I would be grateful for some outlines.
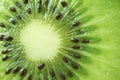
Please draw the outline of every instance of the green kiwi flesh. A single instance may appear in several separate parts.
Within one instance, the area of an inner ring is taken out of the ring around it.
[[[9,0],[11,1],[5,0],[0,0],[0,53],[0,80],[120,80],[120,50],[119,52],[120,44],[120,29],[119,25],[120,21],[120,4],[119,0],[103,0],[105,1],[99,0]]]

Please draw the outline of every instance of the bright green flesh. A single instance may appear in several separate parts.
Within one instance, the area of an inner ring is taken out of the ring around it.
[[[88,54],[91,59],[91,64],[88,64],[86,65],[89,73],[88,76],[90,77],[83,77],[82,76],[83,80],[120,80],[120,75],[119,77],[120,71],[120,54],[119,50],[120,46],[119,44],[120,44],[120,26],[119,27],[120,19],[120,13],[119,8],[120,10],[120,4],[118,0],[99,0],[87,0],[86,2],[85,0],[84,6],[90,7],[88,9],[88,13],[84,15],[86,16],[92,14],[93,14],[94,18],[90,21],[88,23],[88,27],[91,23],[91,25],[97,25],[97,30],[89,33],[88,35],[94,37],[98,37],[103,40],[98,43],[91,44],[90,46],[92,46],[102,51],[100,52],[94,53],[94,50],[90,52],[93,52],[91,53],[86,53],[87,56]]]
[[[70,69],[77,75],[72,78],[73,79],[68,78],[67,80],[120,80],[120,75],[119,77],[120,71],[120,50],[119,52],[120,44],[120,30],[119,26],[120,22],[120,4],[119,0],[83,0],[80,5],[80,9],[83,10],[84,13],[80,15],[80,19],[83,24],[81,26],[82,29],[86,31],[86,34],[81,35],[77,35],[80,37],[81,40],[84,36],[85,37],[91,38],[91,44],[90,42],[87,46],[83,44],[84,48],[84,49],[79,51],[82,55],[83,57],[79,60],[77,60],[77,63],[81,65],[82,69],[81,67],[79,70]],[[0,61],[1,65],[0,63],[0,80],[19,80],[20,76],[18,75],[11,74],[6,76],[5,74],[4,76],[4,67],[6,67],[6,63],[12,62],[8,60],[6,62]],[[4,11],[4,9],[2,9],[2,4],[7,3],[3,0],[3,3],[1,1],[0,5],[1,3],[0,9]],[[26,76],[24,79],[20,79],[22,80],[26,80]],[[0,18],[1,21],[4,18]],[[31,68],[33,68],[32,65]],[[38,77],[37,74],[36,77]],[[80,44],[82,45],[81,42]],[[74,60],[75,62],[75,59]]]

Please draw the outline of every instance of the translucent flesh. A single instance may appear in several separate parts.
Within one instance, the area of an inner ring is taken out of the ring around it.
[[[120,4],[119,0],[81,0],[82,4],[78,5],[82,7],[79,8],[86,8],[83,10],[86,10],[85,13],[81,14],[80,19],[82,23],[85,23],[80,27],[84,30],[86,30],[86,34],[85,34],[78,36],[81,39],[85,37],[92,37],[91,39],[91,43],[88,45],[82,45],[84,46],[84,50],[83,51],[79,51],[83,56],[83,58],[76,62],[82,66],[83,67],[79,70],[76,70],[70,69],[78,76],[72,79],[73,80],[120,80],[120,75],[119,77],[120,71],[120,50],[119,52],[120,44],[120,25],[119,27],[120,19]],[[17,75],[13,78],[14,75],[13,74],[7,75],[7,76],[3,74],[4,72],[3,68],[0,68],[1,69],[0,78],[2,80],[14,80],[19,79],[19,75]],[[1,65],[2,67],[6,67],[6,63]],[[3,2],[1,4],[3,4],[5,0],[0,0]],[[87,20],[83,20],[86,19],[87,17]],[[76,61],[75,59],[72,60]],[[1,61],[0,61],[1,63],[3,62]],[[70,79],[68,79],[68,80],[72,80]],[[9,64],[9,61],[8,62]],[[37,78],[37,75],[36,76]]]

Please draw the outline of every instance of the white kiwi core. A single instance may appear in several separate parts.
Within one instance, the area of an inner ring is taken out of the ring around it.
[[[25,26],[24,27],[22,31],[21,29],[20,36],[20,41],[23,46],[24,46],[25,54],[27,57],[28,58],[32,60],[48,60],[52,59],[57,55],[58,51],[58,50],[60,47],[60,43],[61,43],[59,34],[51,27],[56,27],[51,25],[52,24],[46,24],[42,22],[39,20],[32,20],[30,23]]]

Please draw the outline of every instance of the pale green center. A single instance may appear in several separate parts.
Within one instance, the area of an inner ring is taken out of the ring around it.
[[[59,35],[50,27],[56,27],[54,26],[49,25],[51,24],[46,24],[42,22],[39,20],[34,20],[29,23],[31,24],[26,25],[23,29],[20,34],[21,34],[20,39],[21,43],[23,44],[25,49],[25,53],[28,58],[32,60],[44,60],[53,59],[57,54],[58,50],[60,46],[60,39]]]

